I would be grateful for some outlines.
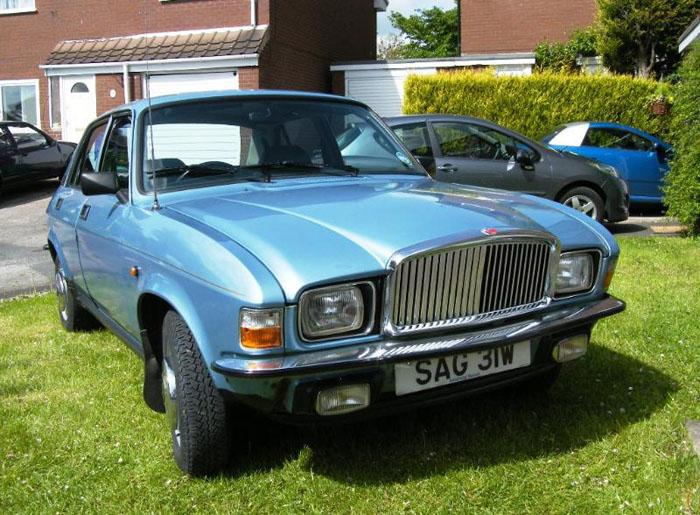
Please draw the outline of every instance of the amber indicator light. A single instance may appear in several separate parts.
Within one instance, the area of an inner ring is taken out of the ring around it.
[[[242,327],[240,337],[241,345],[248,348],[260,349],[277,347],[281,346],[281,331],[280,327],[250,328]]]
[[[135,266],[134,266],[130,268],[129,272],[130,276],[135,277],[137,277],[139,274],[139,268]]]

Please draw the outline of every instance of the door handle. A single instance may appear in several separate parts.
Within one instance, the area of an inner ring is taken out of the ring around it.
[[[457,168],[455,167],[451,164],[443,164],[445,165],[438,166],[436,170],[447,173],[452,173],[457,171]]]
[[[82,207],[79,215],[80,219],[85,220],[87,219],[90,211],[90,205],[86,204],[85,203]]]
[[[59,197],[56,201],[54,208],[55,212],[56,211],[60,210],[64,200],[63,197]]]

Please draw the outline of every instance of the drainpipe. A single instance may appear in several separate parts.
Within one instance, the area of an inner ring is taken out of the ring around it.
[[[129,71],[128,64],[124,63],[123,66],[123,75],[124,103],[129,103],[131,95],[130,90]]]
[[[256,0],[251,0],[250,4],[251,6],[251,15],[250,13],[251,19],[251,25],[252,27],[256,27],[257,23],[256,8],[256,4],[257,4]]]

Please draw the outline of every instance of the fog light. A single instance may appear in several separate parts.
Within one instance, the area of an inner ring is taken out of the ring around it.
[[[553,358],[560,363],[576,359],[584,355],[587,351],[588,339],[588,335],[577,335],[560,341],[553,349]]]
[[[368,384],[359,384],[357,385],[349,385],[332,388],[319,392],[316,403],[316,411],[321,415],[333,415],[346,413],[365,408],[370,405],[370,388]]]

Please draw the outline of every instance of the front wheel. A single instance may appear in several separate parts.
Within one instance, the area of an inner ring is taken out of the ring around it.
[[[599,222],[602,222],[604,218],[604,202],[598,193],[587,187],[581,187],[573,188],[564,193],[560,199],[561,203],[578,211],[594,219]]]
[[[211,377],[192,334],[182,318],[174,311],[169,311],[164,318],[162,333],[163,353],[162,368],[162,393],[171,435],[175,461],[182,471],[192,476],[209,476],[218,473],[227,465],[229,457],[229,435],[227,430],[226,407],[224,399],[214,385]]]

